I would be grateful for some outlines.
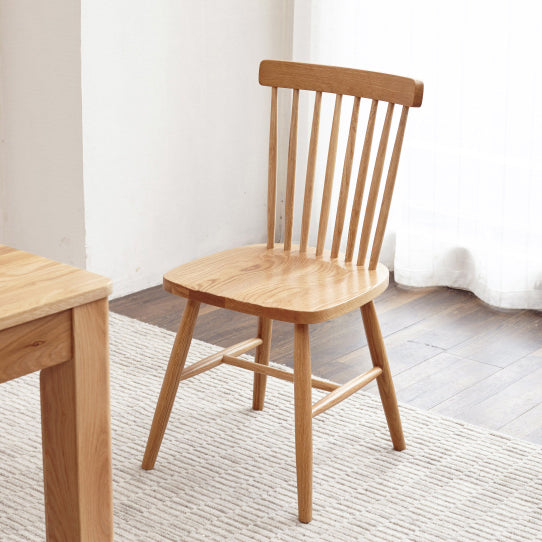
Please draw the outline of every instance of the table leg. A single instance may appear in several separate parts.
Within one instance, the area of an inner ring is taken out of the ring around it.
[[[108,320],[108,302],[106,298],[72,309],[73,343],[73,360],[46,369],[41,372],[41,401],[46,524],[47,540],[58,542],[113,541],[111,447],[109,391]]]

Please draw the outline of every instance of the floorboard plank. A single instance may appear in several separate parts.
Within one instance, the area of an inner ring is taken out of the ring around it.
[[[536,370],[509,385],[501,391],[489,397],[472,408],[462,411],[461,418],[471,423],[495,429],[500,429],[542,402],[542,366]]]
[[[474,337],[458,346],[451,348],[450,351],[460,356],[490,364],[503,368],[517,360],[536,351],[542,347],[542,315],[529,311],[520,311],[513,313],[508,313],[508,318],[502,318],[502,322],[497,328],[480,330]]]
[[[527,356],[496,372],[487,378],[469,387],[465,388],[455,395],[439,404],[434,410],[446,416],[463,418],[467,416],[470,410],[475,409],[477,405],[503,391],[514,383],[542,367],[542,356]],[[542,389],[541,391],[541,402],[542,400]]]
[[[500,430],[518,438],[534,440],[534,439],[542,437],[542,403],[538,403],[532,408],[528,410],[510,422],[500,427]]]
[[[430,409],[459,392],[463,389],[495,373],[499,369],[492,366],[471,360],[454,356],[444,352],[416,365],[410,369],[395,376],[394,380],[399,400],[409,403],[424,409]]]

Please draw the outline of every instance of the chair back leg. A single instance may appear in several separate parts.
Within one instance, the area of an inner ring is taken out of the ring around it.
[[[400,451],[406,448],[396,396],[386,352],[377,316],[373,302],[372,301],[361,307],[362,317],[371,357],[374,366],[381,368],[382,372],[377,378],[377,382],[380,395],[388,425],[394,449]]]
[[[262,339],[262,344],[256,349],[255,362],[266,366],[269,364],[271,343],[272,327],[272,320],[264,317],[259,317],[258,324],[258,338]],[[267,375],[256,373],[254,374],[253,397],[253,410],[262,410],[264,406],[265,395]]]
[[[191,342],[199,310],[200,303],[188,299],[174,343],[159,397],[153,420],[142,464],[142,469],[149,470],[153,468],[159,451],[172,408]]]
[[[305,324],[295,324],[294,341],[294,383],[295,417],[296,464],[297,476],[298,506],[299,520],[304,523],[310,522],[312,518],[312,469],[313,463],[312,452],[312,399],[311,368],[309,333],[309,326]]]

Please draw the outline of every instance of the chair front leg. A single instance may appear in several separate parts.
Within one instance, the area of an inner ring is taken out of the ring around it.
[[[272,327],[272,320],[267,318],[259,317],[258,324],[258,337],[262,339],[262,345],[258,346],[256,351],[255,362],[260,364],[269,365],[271,343]],[[253,410],[262,410],[264,405],[267,375],[256,373],[254,374],[253,397]]]
[[[376,378],[380,395],[388,425],[394,449],[400,451],[406,448],[396,396],[386,352],[377,316],[373,302],[372,301],[361,307],[362,317],[373,365],[382,369],[382,374]]]
[[[191,342],[199,310],[200,302],[189,300],[184,310],[178,332],[176,336],[163,382],[151,428],[142,464],[142,469],[149,470],[153,468],[156,460],[174,402],[180,380]]]
[[[312,518],[312,404],[311,368],[309,331],[308,324],[295,324],[294,345],[294,382],[295,416],[296,463],[297,477],[298,505],[299,520],[304,523],[310,522]]]

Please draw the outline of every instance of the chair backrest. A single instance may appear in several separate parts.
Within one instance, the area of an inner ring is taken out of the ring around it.
[[[284,225],[284,250],[291,251],[293,225],[299,101],[299,90],[315,91],[314,109],[308,154],[299,252],[307,252],[316,165],[322,93],[332,93],[336,95],[325,174],[316,248],[316,257],[323,255],[329,219],[338,142],[342,95],[354,96],[353,106],[335,218],[331,258],[338,258],[346,214],[361,98],[371,100],[355,190],[352,202],[345,257],[345,262],[352,262],[355,249],[358,244],[357,266],[366,266],[373,270],[377,265],[389,212],[409,107],[421,106],[423,94],[423,83],[413,79],[373,72],[338,67],[282,61],[265,60],[260,63],[259,84],[272,87],[268,179],[267,248],[273,248],[275,241],[276,188],[277,174],[277,88],[285,88],[293,90],[287,166]],[[388,102],[365,207],[363,202],[378,105],[380,101]],[[381,197],[379,196],[387,146],[392,124],[394,104],[403,105],[386,179]],[[364,207],[364,217],[359,242],[357,241],[360,216]],[[374,216],[379,212],[374,233],[373,228]]]

